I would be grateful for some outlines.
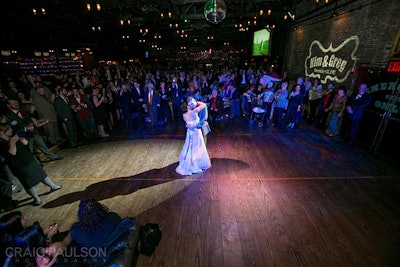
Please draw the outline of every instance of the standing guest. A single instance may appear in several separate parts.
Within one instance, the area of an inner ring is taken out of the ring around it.
[[[28,107],[28,111],[24,114],[28,114],[33,123],[34,127],[37,132],[43,139],[45,141],[47,140],[47,136],[43,129],[43,126],[49,122],[49,119],[45,118],[40,119],[37,111],[35,106],[32,104]]]
[[[26,81],[25,90],[27,93],[29,98],[32,99],[36,93],[36,88],[39,83],[38,82],[36,78],[33,74],[28,73],[25,78]]]
[[[132,103],[131,92],[130,93],[129,88],[126,83],[122,83],[118,102],[121,110],[121,114],[122,122],[123,122],[122,127],[128,127],[129,125],[130,120]]]
[[[107,114],[108,120],[108,129],[111,131],[113,129],[114,123],[114,117],[115,111],[116,109],[112,92],[110,86],[105,87],[99,89],[99,90],[104,98],[104,108]],[[101,85],[100,83],[99,87]]]
[[[211,119],[211,123],[214,124],[215,124],[216,121],[219,120],[223,106],[223,102],[222,97],[218,95],[218,93],[217,89],[213,89],[211,95],[207,98],[209,112]]]
[[[150,81],[147,85],[147,89],[145,92],[145,97],[146,95],[144,102],[146,104],[148,113],[149,113],[150,118],[152,127],[154,127],[158,126],[158,110],[160,106],[160,96],[158,92],[154,90],[154,84]]]
[[[261,97],[263,100],[263,107],[265,110],[265,118],[269,121],[271,118],[271,112],[272,106],[274,99],[274,84],[271,82],[270,81],[267,85],[267,87],[264,92],[260,95],[258,96]]]
[[[174,77],[170,86],[169,89],[171,92],[171,97],[173,113],[173,119],[178,118],[179,118],[179,114],[181,114],[181,106],[183,102],[183,93],[182,86],[178,81],[176,77]]]
[[[75,112],[77,120],[81,128],[83,136],[87,138],[91,137],[98,137],[98,130],[97,130],[93,115],[91,111],[91,105],[89,100],[82,94],[78,88],[72,88],[71,105],[71,109]]]
[[[237,83],[239,91],[239,94],[242,94],[247,91],[247,83],[248,85],[246,70],[244,69],[240,69],[239,72],[239,74],[236,79],[237,79]]]
[[[288,93],[287,88],[288,84],[287,82],[283,82],[280,89],[278,89],[275,95],[274,109],[273,114],[273,122],[274,126],[280,128],[280,130],[283,126],[283,115],[288,105]]]
[[[324,132],[329,136],[338,136],[341,123],[345,109],[347,98],[346,91],[346,87],[342,86],[340,86],[336,95],[334,96],[333,101],[329,109],[331,112],[328,122],[326,131]]]
[[[242,94],[241,99],[241,105],[243,116],[246,116],[250,114],[251,112],[253,100],[258,96],[254,93],[255,89],[255,85],[251,84],[248,90]]]
[[[134,80],[133,83],[133,87],[130,92],[131,92],[131,104],[132,102],[135,109],[135,110],[138,114],[140,118],[144,113],[145,104],[144,103],[144,91],[137,80]]]
[[[108,124],[109,118],[108,120],[108,115],[104,107],[105,105],[104,100],[105,102],[105,96],[101,94],[100,90],[97,86],[92,89],[92,95],[93,113],[100,137],[109,137],[109,136],[105,131],[104,126]]]
[[[122,83],[120,88],[120,86],[116,86],[111,82],[110,82],[108,87],[109,87],[111,95],[113,100],[111,104],[111,109],[113,112],[113,116],[115,117],[116,121],[116,123],[120,124],[122,115],[121,114],[121,108],[119,100],[120,93],[122,85]]]
[[[362,118],[366,107],[370,104],[371,100],[371,96],[368,94],[366,92],[368,88],[367,84],[361,84],[359,87],[358,94],[353,94],[348,100],[346,109],[347,113],[346,121],[343,126],[343,137],[345,141],[351,144],[355,141]]]
[[[71,108],[70,100],[69,99],[68,92],[66,88],[60,88],[57,96],[54,101],[54,107],[56,111],[58,118],[62,123],[64,129],[69,141],[69,145],[74,148],[78,146],[78,140],[77,133],[75,116],[73,111]]]
[[[55,96],[52,94],[49,96],[46,92],[46,88],[41,85],[37,87],[37,93],[32,98],[32,102],[35,106],[38,112],[40,119],[48,119],[49,121],[43,128],[45,132],[48,136],[48,142],[53,145],[58,144],[61,140],[59,132],[59,128],[57,118],[57,114],[54,109],[53,102]]]
[[[18,99],[17,99],[19,102],[22,108],[22,110],[27,111],[29,111],[29,108],[31,104],[31,101],[30,100],[26,100],[26,97],[24,92],[22,91],[18,91],[17,95]],[[12,97],[11,99],[13,99]]]
[[[15,124],[15,128],[14,131],[31,133],[31,135],[28,139],[28,146],[31,153],[33,154],[34,150],[34,145],[45,154],[51,161],[63,159],[52,152],[48,148],[40,134],[38,134],[37,129],[34,125],[33,121],[29,114],[24,112],[25,111],[20,110],[20,106],[18,101],[13,99],[8,99],[7,106],[8,110],[6,114],[7,121],[8,125]],[[47,123],[45,120],[41,123]]]
[[[308,117],[310,112],[309,111],[309,91],[312,86],[312,84],[309,76],[305,76],[304,79],[304,85],[305,91],[303,99],[303,103],[302,116],[303,118],[307,118]]]
[[[232,119],[236,117],[240,117],[240,102],[239,98],[240,98],[239,92],[236,87],[235,83],[228,84],[229,90],[230,97],[229,95],[230,103],[230,108],[229,115],[231,119]]]
[[[303,95],[301,93],[301,85],[297,84],[296,84],[290,95],[289,102],[287,110],[285,117],[287,123],[288,123],[287,127],[291,129],[293,129],[295,125],[299,122],[301,111],[301,107],[303,99]]]
[[[322,85],[320,84],[318,79],[315,79],[314,82],[313,86],[309,89],[309,112],[310,110],[309,116],[308,118],[310,123],[313,123],[315,116],[316,116],[317,108],[321,100],[322,94]]]
[[[323,94],[320,102],[317,109],[317,115],[314,120],[313,125],[313,127],[318,128],[324,131],[326,127],[326,123],[330,113],[330,111],[329,107],[330,107],[333,100],[335,86],[332,83],[328,85],[328,90],[323,93],[325,94]]]
[[[9,80],[7,86],[8,84],[8,88],[5,88],[3,92],[7,97],[9,99],[18,99],[18,92],[21,91],[17,88],[17,84],[12,80]],[[25,97],[24,96],[24,100],[27,100],[29,99],[25,99]],[[24,92],[23,90],[22,92]]]
[[[170,93],[167,89],[164,81],[160,81],[160,86],[159,93],[161,98],[160,101],[160,121],[164,124],[166,124],[168,122],[169,114],[169,109],[170,111],[169,105],[170,97]]]
[[[41,205],[42,203],[35,189],[35,185],[41,182],[49,187],[51,192],[61,189],[62,187],[53,183],[49,178],[41,166],[25,146],[29,143],[25,138],[21,137],[13,133],[11,128],[8,124],[0,123],[0,155],[4,157],[12,172],[19,180],[28,194],[34,198],[33,206]]]

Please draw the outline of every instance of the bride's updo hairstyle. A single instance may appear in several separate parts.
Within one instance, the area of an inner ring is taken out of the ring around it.
[[[192,110],[196,107],[197,103],[195,99],[192,97],[190,96],[188,97],[186,102],[187,102],[188,109]]]

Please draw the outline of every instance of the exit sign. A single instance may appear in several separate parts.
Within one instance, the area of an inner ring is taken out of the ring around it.
[[[400,72],[400,61],[389,61],[388,67],[387,70],[389,72]]]

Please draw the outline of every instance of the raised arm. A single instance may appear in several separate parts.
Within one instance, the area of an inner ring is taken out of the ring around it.
[[[204,102],[198,101],[197,100],[197,105],[195,109],[192,110],[195,111],[197,113],[198,113],[205,108],[206,108],[206,104]]]

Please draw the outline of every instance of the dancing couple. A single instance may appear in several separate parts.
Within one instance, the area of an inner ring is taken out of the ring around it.
[[[201,172],[211,167],[210,159],[206,147],[206,137],[210,130],[207,120],[207,109],[206,104],[202,102],[197,102],[193,97],[188,97],[186,106],[187,110],[183,115],[183,118],[186,124],[187,131],[186,132],[186,137],[184,145],[179,157],[179,164],[175,171],[182,175],[190,175]]]

